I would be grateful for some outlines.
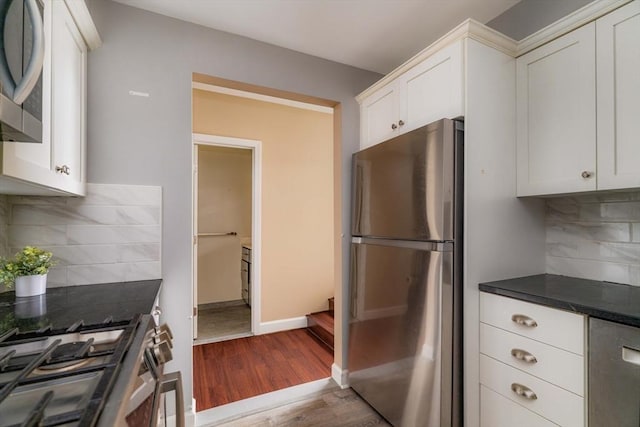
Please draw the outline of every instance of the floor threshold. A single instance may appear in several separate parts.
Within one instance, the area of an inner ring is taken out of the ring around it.
[[[205,427],[214,426],[232,421],[240,418],[287,404],[294,403],[331,390],[341,388],[330,378],[326,378],[307,383],[286,388],[241,400],[202,411],[196,413],[195,427]]]

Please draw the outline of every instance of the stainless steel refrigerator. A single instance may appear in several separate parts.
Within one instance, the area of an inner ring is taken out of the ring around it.
[[[353,154],[353,186],[352,235],[350,277],[350,317],[348,359],[350,386],[394,426],[413,427],[462,426],[462,284],[463,121],[444,119]]]

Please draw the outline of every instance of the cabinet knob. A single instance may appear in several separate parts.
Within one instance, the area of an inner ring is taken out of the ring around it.
[[[63,165],[61,166],[57,166],[55,167],[55,171],[58,173],[67,174],[65,175],[70,175],[70,169],[67,165]]]
[[[398,125],[400,126],[402,126],[406,123],[402,120],[399,120]]]
[[[528,363],[537,363],[537,360],[535,356],[534,356],[530,353],[524,350],[523,350],[515,348],[511,350],[511,355],[515,358],[521,361]]]
[[[537,395],[529,388],[523,385],[516,383],[512,383],[511,386],[511,390],[517,395],[529,400],[535,400],[537,399]]]
[[[536,327],[538,326],[537,322],[533,319],[525,315],[519,314],[514,314],[511,318],[512,321],[520,325],[527,327]]]
[[[395,130],[399,127],[394,123],[392,123],[391,128],[393,130]]]
[[[594,172],[588,171],[583,171],[581,174],[582,178],[586,179],[591,178],[594,176]]]

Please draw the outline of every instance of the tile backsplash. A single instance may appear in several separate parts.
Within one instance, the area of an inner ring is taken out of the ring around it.
[[[557,274],[636,285],[640,286],[640,191],[632,192],[616,192],[546,199],[546,263],[547,273]]]
[[[15,253],[26,245],[36,245],[52,252],[58,264],[48,272],[48,287],[154,279],[161,277],[161,233],[162,187],[101,184],[88,184],[87,196],[83,198],[58,197],[9,196],[7,201],[8,209],[8,245],[10,253]],[[0,216],[2,210],[0,201]]]
[[[0,257],[6,257],[9,255],[8,238],[8,219],[9,209],[8,198],[4,195],[0,195]]]

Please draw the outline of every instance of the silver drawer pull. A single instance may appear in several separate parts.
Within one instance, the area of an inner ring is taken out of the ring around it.
[[[536,327],[538,326],[537,322],[533,319],[525,315],[519,314],[514,314],[511,318],[512,321],[520,325],[528,327]]]
[[[526,398],[524,399],[532,400],[536,400],[537,396],[532,390],[525,386],[517,383],[512,383],[511,386],[511,390],[519,396]]]
[[[511,355],[515,358],[519,360],[523,361],[527,363],[537,363],[537,360],[535,356],[534,356],[530,353],[524,350],[523,350],[515,348],[511,350]]]

